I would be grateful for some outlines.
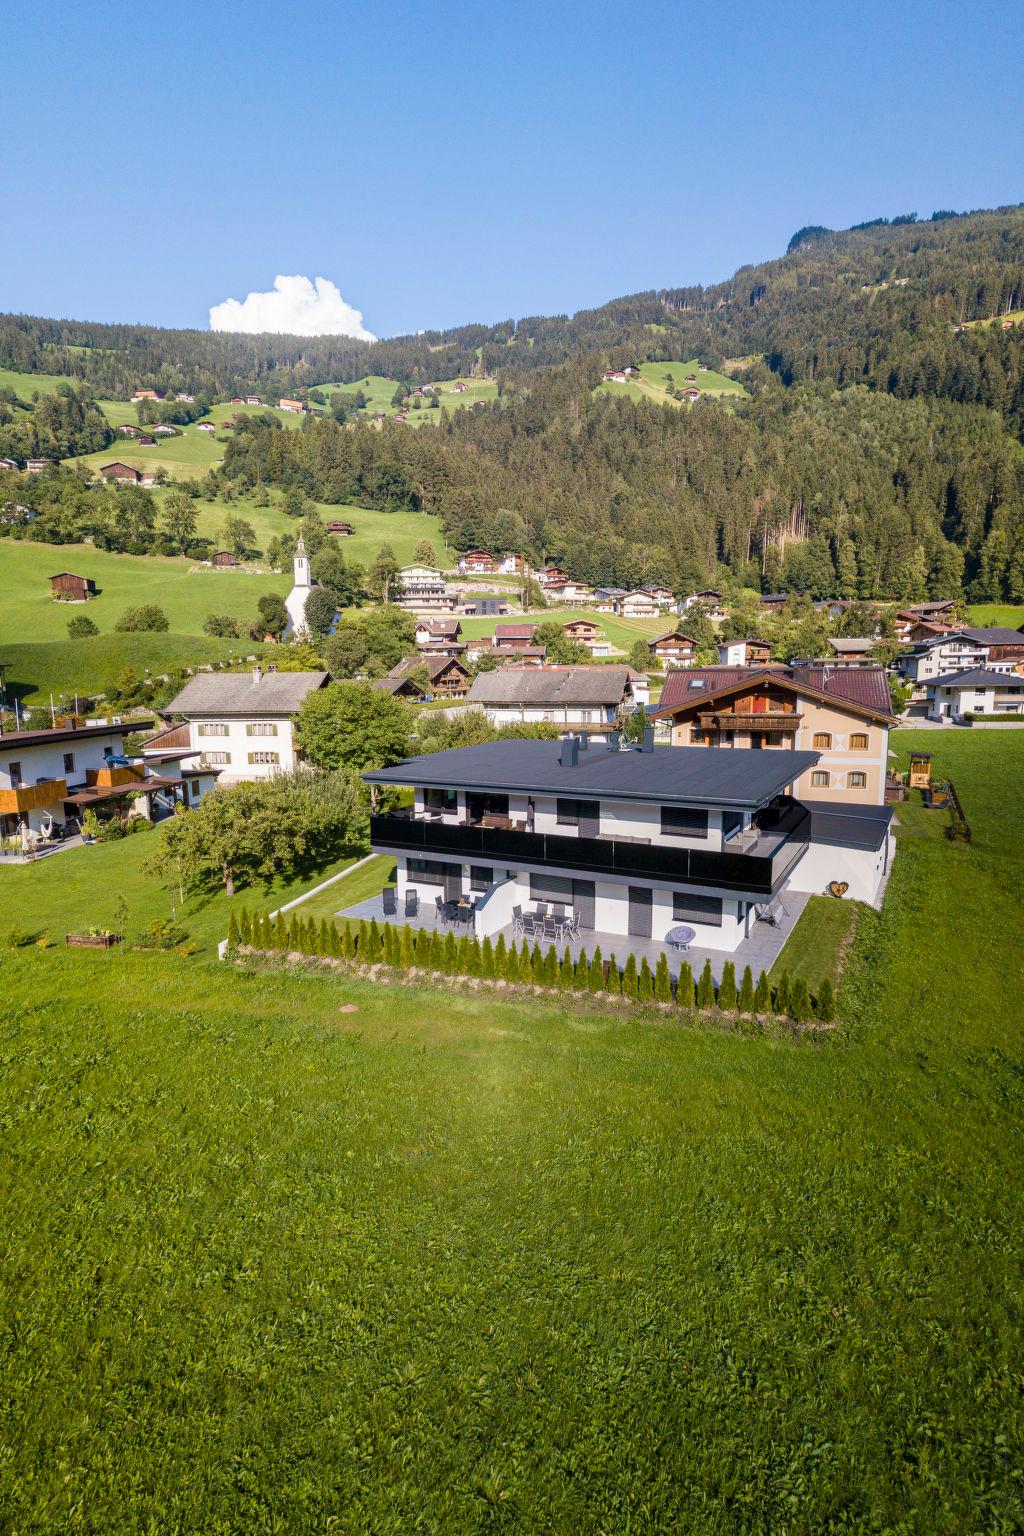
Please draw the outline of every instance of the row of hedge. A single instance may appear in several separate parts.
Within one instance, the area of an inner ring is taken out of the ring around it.
[[[638,1002],[674,1003],[683,1008],[713,1009],[750,1015],[776,1013],[800,1022],[835,1019],[834,985],[827,977],[813,1000],[805,979],[782,973],[773,989],[763,969],[755,983],[749,964],[738,984],[734,962],[726,961],[717,991],[708,961],[697,979],[685,961],[674,984],[663,951],[653,972],[645,955],[639,966],[631,953],[621,971],[614,954],[605,962],[599,945],[589,958],[583,949],[575,961],[567,947],[560,959],[553,945],[544,953],[538,944],[507,945],[503,934],[495,942],[455,935],[376,922],[346,923],[340,930],[334,921],[299,918],[297,914],[250,915],[244,906],[237,917],[231,912],[227,948],[285,952],[350,961],[363,965],[383,965],[570,991],[619,996]]]

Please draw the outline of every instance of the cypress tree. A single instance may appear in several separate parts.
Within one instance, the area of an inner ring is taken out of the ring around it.
[[[614,952],[609,958],[606,983],[607,991],[614,996],[622,995],[622,978]]]
[[[252,938],[252,930],[250,917],[248,913],[247,907],[243,904],[239,918],[239,932],[240,942],[244,945],[250,945]]]
[[[238,948],[239,940],[239,928],[234,911],[230,912],[227,937],[227,947],[229,952],[233,951]]]
[[[748,964],[744,970],[737,1000],[737,1005],[740,1012],[746,1014],[752,1014],[755,1008],[755,993],[751,968]]]
[[[458,965],[458,949],[453,932],[449,929],[444,938],[441,967],[445,974],[452,975],[456,973]]]
[[[532,984],[532,958],[528,942],[524,939],[518,958],[516,978],[520,984],[527,985]]]
[[[481,948],[481,976],[486,979],[493,979],[495,973],[494,966],[494,952],[491,939],[488,935],[483,941]]]
[[[755,992],[754,1004],[755,1010],[758,1014],[763,1014],[771,1011],[771,989],[766,972],[762,968],[760,972]]]
[[[690,1009],[695,1006],[695,988],[692,968],[689,962],[682,962],[677,981],[675,999],[678,1006]]]
[[[835,999],[834,988],[831,978],[826,976],[822,982],[818,994],[816,1011],[818,1019],[824,1022],[832,1022],[835,1017]]]
[[[672,991],[670,974],[666,955],[664,951],[659,956],[655,972],[654,995],[657,1001],[670,1003],[672,999]]]
[[[535,942],[531,958],[531,979],[534,984],[540,986],[544,984],[544,957],[539,945]]]
[[[381,959],[383,951],[383,942],[377,921],[374,916],[371,920],[366,945],[366,961],[371,964],[376,963]]]
[[[790,1014],[795,1021],[803,1022],[811,1018],[811,1004],[808,986],[806,980],[803,976],[799,976],[792,987],[790,1002]]]
[[[774,996],[774,1011],[779,1014],[789,1014],[791,1002],[791,985],[788,971],[784,970],[779,977]]]
[[[288,932],[287,946],[290,951],[294,951],[298,949],[298,919],[293,911]]]
[[[728,1011],[734,1011],[737,1003],[737,993],[735,973],[735,964],[731,961],[726,961],[723,965],[722,976],[718,992],[718,1004],[721,1009]]]
[[[482,973],[482,957],[480,940],[475,937],[470,940],[469,955],[469,972],[471,976],[479,977]]]
[[[440,931],[434,930],[431,937],[429,955],[429,962],[432,970],[439,972],[443,970],[445,961],[445,950],[444,939]]]
[[[715,1003],[715,993],[710,961],[707,960],[697,985],[696,994],[696,1006],[700,1009],[712,1008]]]
[[[268,917],[262,913],[257,920],[255,932],[255,941],[259,949],[266,950],[270,947],[269,939],[270,925]]]
[[[641,1002],[648,1002],[653,1000],[654,994],[653,979],[649,963],[645,954],[642,959],[639,975],[637,992],[638,998]]]
[[[573,990],[575,978],[575,972],[570,950],[566,947],[560,964],[558,985],[561,990],[568,991]]]
[[[554,988],[558,985],[559,965],[557,954],[553,944],[549,947],[544,959],[543,972],[543,984],[549,988]]]
[[[470,944],[467,932],[463,932],[458,941],[456,968],[459,975],[470,975]]]
[[[325,915],[321,920],[318,937],[318,954],[322,957],[329,957],[331,953],[331,943],[329,926]]]
[[[347,960],[351,958],[353,953],[353,948],[351,926],[348,922],[344,922],[340,930],[338,953],[340,957]]]
[[[401,930],[399,950],[399,962],[403,969],[407,970],[412,967],[414,960],[413,940],[412,931],[408,926],[403,926]]]
[[[587,980],[587,985],[592,993],[602,992],[605,988],[605,982],[604,965],[600,945],[598,945],[591,960]]]
[[[631,952],[628,957],[622,974],[621,985],[622,995],[634,1001],[638,999],[638,985],[636,961],[634,956]]]
[[[336,920],[332,918],[330,925],[330,934],[331,946],[330,953],[333,958],[340,958],[342,954],[341,935]]]
[[[574,970],[574,985],[577,990],[589,989],[589,963],[586,953],[585,948],[581,948]]]
[[[496,979],[508,979],[507,948],[504,933],[499,933],[494,955],[494,973]]]

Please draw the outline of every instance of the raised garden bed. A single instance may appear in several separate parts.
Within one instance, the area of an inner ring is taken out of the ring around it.
[[[117,934],[110,933],[106,934],[66,934],[66,945],[70,947],[87,947],[103,949],[108,949],[122,942],[122,936]]]

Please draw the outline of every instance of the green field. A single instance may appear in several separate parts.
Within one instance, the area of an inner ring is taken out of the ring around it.
[[[1005,627],[1019,629],[1024,625],[1024,606],[1018,605],[990,604],[976,604],[969,607],[970,623],[975,626]]]
[[[712,370],[703,373],[699,372],[698,362],[695,358],[689,362],[648,362],[639,365],[639,378],[633,377],[623,383],[604,381],[597,387],[603,392],[616,396],[626,395],[630,398],[652,400],[659,404],[684,405],[689,402],[677,400],[666,393],[670,378],[676,390],[692,387],[687,378],[690,373],[695,375],[695,383],[702,393],[716,398],[729,395],[742,397],[747,394],[745,387],[736,381]]]
[[[46,708],[51,695],[55,702],[77,693],[87,695],[103,692],[128,667],[140,677],[150,675],[155,678],[204,663],[237,662],[250,655],[263,655],[273,648],[246,639],[220,640],[204,636],[167,633],[108,634],[78,639],[0,643],[0,662],[7,663],[7,681],[22,703]]]
[[[142,447],[131,439],[118,437],[106,450],[66,461],[73,465],[81,464],[94,470],[115,459],[139,469],[163,466],[172,479],[200,478],[223,459],[226,435],[201,432],[195,423],[182,428],[179,436],[158,438],[152,447]],[[113,425],[129,422],[137,423],[136,407],[130,403],[100,401],[101,406]],[[264,413],[269,407],[242,407],[223,404],[213,406],[207,418],[219,423],[231,420],[236,414],[251,415]],[[271,412],[286,428],[297,429],[303,417],[273,408]]]
[[[901,846],[883,916],[865,911],[846,975],[847,1030],[823,1045],[436,991],[214,967],[205,957],[17,951],[2,962],[4,1177],[0,1185],[0,1336],[4,1341],[0,1499],[10,1531],[663,1532],[1014,1532],[1022,1529],[1020,1311],[1022,1005],[1015,975],[1024,946],[1023,743],[1008,733],[919,733],[958,786],[976,833],[971,847],[923,836]],[[60,898],[66,854],[21,873],[19,905]],[[107,901],[113,870],[96,865],[96,911]]]
[[[391,417],[397,409],[392,403],[397,381],[378,375],[369,375],[351,384],[326,384],[318,387],[329,397],[338,392],[351,398],[360,387],[367,399],[365,410],[371,415],[380,411]],[[463,378],[439,381],[440,410],[451,411],[471,406],[481,401],[497,400],[497,383],[489,379]],[[429,409],[428,397],[423,399],[420,411],[412,409],[412,400],[406,402],[408,425],[421,426],[439,417],[439,411]],[[467,387],[464,393],[453,393],[452,385],[463,382]]]
[[[515,615],[511,619],[479,618],[460,618],[464,640],[493,634],[496,624],[506,622],[530,622],[540,624],[555,621],[564,625],[578,618],[591,619],[603,632],[608,641],[623,652],[623,657],[612,658],[621,662],[637,638],[649,639],[666,633],[676,626],[674,616],[669,614],[653,619],[624,620],[612,615],[584,609],[569,608],[553,605],[548,608]]]

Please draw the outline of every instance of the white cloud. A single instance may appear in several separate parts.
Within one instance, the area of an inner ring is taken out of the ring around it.
[[[313,281],[302,275],[287,276],[277,275],[271,292],[252,292],[242,301],[231,298],[210,308],[210,329],[216,331],[304,335],[341,335],[371,341],[378,339],[363,326],[362,313],[345,302],[336,284],[320,276]]]

